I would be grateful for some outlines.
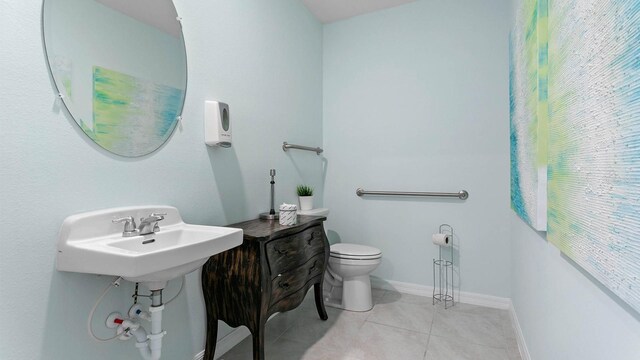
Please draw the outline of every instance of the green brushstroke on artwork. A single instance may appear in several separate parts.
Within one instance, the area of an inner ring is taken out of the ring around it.
[[[512,58],[515,62],[514,71],[510,71],[510,76],[515,77],[510,83],[516,89],[511,94],[514,98],[510,99],[511,115],[511,205],[518,215],[537,230],[546,231],[546,216],[540,214],[545,212],[546,196],[546,176],[548,157],[548,40],[548,0],[522,0],[518,5],[516,27],[512,33],[518,53]]]
[[[149,153],[160,147],[169,137],[175,128],[178,115],[183,103],[184,91],[179,89],[101,67],[95,66],[93,72],[93,128],[87,133],[97,144],[114,153],[125,156],[141,156]]]
[[[537,59],[538,75],[537,79],[538,83],[537,90],[537,140],[537,156],[536,160],[538,167],[546,167],[548,162],[548,121],[549,117],[548,100],[548,10],[548,0],[539,0],[537,7]]]
[[[93,128],[89,128],[86,124],[85,122],[80,119],[77,122],[79,126],[80,126],[82,130],[91,140],[95,142],[96,141],[95,134]]]
[[[547,195],[550,200],[547,211],[548,231],[548,240],[570,257],[574,255],[569,241],[559,234],[577,233],[581,231],[572,220],[571,204],[568,195],[572,193],[569,184],[575,184],[579,182],[571,168],[572,165],[570,159],[576,154],[577,150],[570,139],[571,130],[567,128],[567,108],[570,103],[570,99],[574,97],[574,89],[569,89],[560,82],[561,74],[566,72],[567,57],[571,50],[558,41],[559,22],[567,16],[568,6],[561,13],[557,7],[548,21],[548,35],[550,39],[548,58],[554,59],[548,65],[548,91],[554,95],[548,100],[549,112],[554,115],[549,117],[548,126],[554,130],[548,133],[548,158],[554,161],[549,161],[547,179]]]
[[[94,67],[94,101],[93,105],[94,117],[94,127],[95,141],[100,145],[106,148],[112,148],[125,136],[122,132],[125,126],[122,126],[124,121],[130,117],[131,107],[129,106],[136,94],[136,88],[135,83],[131,81],[131,76],[114,71],[98,67]]]
[[[548,76],[548,0],[525,0],[523,10],[528,17],[525,40],[528,81],[530,88],[527,94],[527,107],[532,115],[529,127],[529,135],[536,148],[535,154],[536,166],[541,167],[546,167],[548,156],[547,150],[548,144]]]
[[[527,83],[529,87],[529,91],[527,91],[526,107],[531,115],[531,121],[529,124],[528,132],[533,145],[538,143],[538,120],[536,115],[537,111],[538,95],[537,97],[538,81],[538,9],[538,0],[525,0],[523,6],[524,18],[528,19],[526,23],[525,47],[526,55],[525,59],[527,68]]]
[[[64,90],[65,91],[67,96],[69,99],[73,99],[72,88],[72,82],[70,78],[63,78],[62,82]]]
[[[548,198],[548,240],[570,259],[637,311],[640,311],[640,239],[637,232],[640,227],[640,108],[640,48],[637,43],[640,35],[640,1],[626,0],[600,2],[596,0],[555,0],[550,2],[548,27],[549,31],[549,81]]]

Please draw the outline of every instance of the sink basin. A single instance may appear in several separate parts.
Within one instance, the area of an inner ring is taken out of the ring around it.
[[[57,248],[57,270],[64,271],[121,276],[126,280],[143,283],[152,290],[165,288],[167,281],[196,270],[206,262],[209,257],[242,244],[243,230],[225,227],[185,224],[175,206],[136,206],[129,207],[115,208],[72,215],[64,220],[59,236]],[[112,223],[113,219],[132,215],[136,221],[154,213],[166,213],[165,219],[158,223],[160,230],[152,234],[127,237],[122,237],[123,223]]]

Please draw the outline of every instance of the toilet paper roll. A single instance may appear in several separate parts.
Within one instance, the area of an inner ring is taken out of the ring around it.
[[[437,245],[440,246],[445,247],[449,247],[453,244],[452,243],[451,235],[447,234],[443,234],[437,233],[439,234],[433,234],[432,237],[432,242]]]

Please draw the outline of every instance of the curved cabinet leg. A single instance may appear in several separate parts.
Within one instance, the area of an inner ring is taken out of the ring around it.
[[[253,360],[264,360],[264,349],[265,333],[264,326],[260,326],[252,332],[253,344]]]
[[[217,341],[218,325],[218,321],[216,318],[208,317],[207,320],[207,326],[206,339],[205,352],[203,360],[213,360],[214,358]]]
[[[317,282],[314,286],[315,301],[318,314],[322,320],[327,320],[328,318],[323,299],[322,288],[322,284]]]

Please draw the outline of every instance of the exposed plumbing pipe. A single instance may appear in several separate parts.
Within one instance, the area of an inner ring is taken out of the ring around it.
[[[151,333],[147,335],[148,341],[148,346],[143,347],[139,347],[140,353],[145,360],[159,360],[161,356],[162,339],[166,332],[162,330],[162,311],[165,307],[162,303],[162,289],[158,290],[153,290],[151,295],[152,303],[151,307],[149,308],[149,312],[151,315]]]
[[[149,347],[151,354],[150,360],[156,360],[160,359],[161,353],[162,343],[162,339],[166,332],[162,330],[162,311],[164,308],[164,304],[159,306],[154,306],[150,307],[149,311],[151,315],[151,333],[147,336],[149,340]]]
[[[113,338],[105,339],[101,339],[96,337],[91,328],[92,319],[95,311],[102,299],[112,287],[118,286],[122,277],[118,277],[106,288],[96,302],[89,315],[88,320],[88,329],[91,336],[98,341],[108,341],[117,338],[124,340],[135,337],[136,341],[135,345],[138,349],[143,360],[157,360],[161,359],[162,339],[167,332],[162,330],[162,313],[164,306],[162,296],[162,289],[156,290],[151,290],[150,296],[152,303],[147,312],[143,311],[140,305],[134,304],[129,312],[129,318],[125,318],[117,313],[112,313],[107,320],[109,322],[113,321],[113,325],[118,327],[117,333]],[[151,325],[151,330],[149,334],[142,325],[135,319],[139,318],[149,321]],[[179,291],[169,302],[178,297],[181,293],[184,287],[184,276],[183,281]]]
[[[145,360],[157,360],[160,358],[160,354],[154,354],[150,349],[149,342],[149,338],[146,331],[144,327],[140,325],[137,321],[130,319],[125,319],[120,326],[125,329],[126,329],[127,337],[134,336],[136,340],[136,344],[135,345],[138,349],[142,358]]]
[[[129,322],[130,328],[129,332],[136,338],[136,342],[137,342],[136,346],[138,347],[138,344],[143,344],[144,347],[146,347],[147,335],[146,330],[136,322],[134,322],[130,320],[126,320],[123,324],[123,325]]]
[[[126,329],[126,332],[136,338],[136,344],[141,356],[145,360],[159,360],[161,356],[162,340],[166,332],[162,330],[162,313],[164,306],[162,303],[162,290],[152,290],[151,298],[152,304],[149,309],[151,328],[151,333],[147,334],[146,329],[133,319],[126,319],[118,326],[122,329]],[[138,316],[143,315],[138,313]]]

